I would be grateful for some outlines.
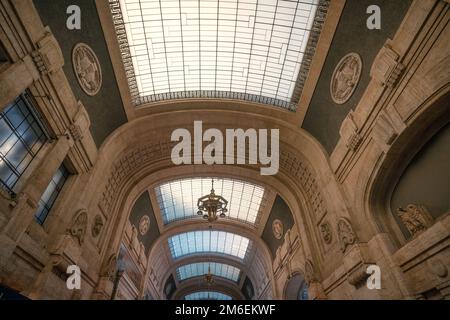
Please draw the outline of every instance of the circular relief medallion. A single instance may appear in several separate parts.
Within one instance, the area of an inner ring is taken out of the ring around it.
[[[100,65],[96,55],[92,49],[87,45],[83,43],[79,43],[73,48],[72,55],[72,61],[75,74],[78,81],[81,87],[86,94],[92,96],[96,95],[99,91],[101,87],[102,83],[102,74]]]
[[[331,80],[330,87],[330,91],[332,99],[336,104],[342,104],[348,101],[356,88],[360,78],[362,67],[362,61],[360,57],[357,53],[349,53],[342,58],[337,65],[333,73]]]
[[[150,224],[150,219],[148,215],[143,215],[145,216],[142,216],[139,222],[139,231],[142,236],[146,234],[148,232]]]
[[[279,219],[275,219],[272,224],[272,228],[273,234],[276,239],[281,239],[283,235],[284,229],[283,224]]]

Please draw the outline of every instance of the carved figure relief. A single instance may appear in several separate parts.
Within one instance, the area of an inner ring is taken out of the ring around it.
[[[87,45],[83,43],[78,43],[74,48],[72,52],[72,61],[75,74],[78,81],[80,85],[84,92],[90,96],[96,95],[99,91],[101,87],[102,83],[102,74],[100,64],[97,57],[92,49]]]
[[[332,235],[331,224],[330,226],[329,222],[326,221],[321,224],[320,224],[319,228],[323,239],[326,244],[330,244],[332,240]]]
[[[342,58],[336,66],[331,79],[330,87],[330,91],[332,99],[336,104],[342,104],[348,101],[356,88],[360,78],[362,67],[362,61],[360,57],[357,53],[349,53]]]
[[[272,228],[273,234],[276,239],[281,239],[284,233],[284,227],[282,221],[278,219],[275,219],[272,224]]]
[[[101,216],[102,215],[97,214],[95,217],[93,226],[92,227],[92,236],[95,238],[100,234],[104,224],[103,220]]]
[[[138,226],[140,234],[143,236],[148,232],[150,225],[150,219],[148,215],[143,215],[145,216],[142,216],[139,222],[139,226]]]
[[[347,246],[354,244],[356,241],[356,236],[350,223],[346,218],[340,218],[338,222],[337,227],[338,235],[341,247],[341,251],[345,253]]]
[[[69,229],[67,229],[67,233],[71,235],[73,237],[77,239],[80,245],[83,243],[86,231],[88,222],[88,218],[86,210],[82,209],[81,209],[73,216],[71,225]]]
[[[433,221],[432,217],[424,206],[415,204],[408,204],[405,209],[401,207],[396,210],[398,215],[401,220],[413,237],[417,236],[419,234],[425,230],[432,225]]]

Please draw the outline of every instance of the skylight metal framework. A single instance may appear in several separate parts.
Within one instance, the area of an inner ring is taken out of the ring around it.
[[[183,0],[109,0],[116,32],[134,105],[170,99],[203,98],[240,99],[283,107],[294,111],[309,68],[330,0]]]
[[[211,273],[215,276],[224,278],[235,282],[239,281],[241,270],[233,266],[227,264],[212,262],[198,262],[200,263],[195,263],[184,265],[176,269],[177,276],[179,281],[182,281],[194,277],[203,276],[208,273],[210,268]]]
[[[187,300],[232,300],[232,297],[228,295],[219,292],[213,291],[198,291],[200,292],[196,292],[186,295],[184,299]]]
[[[177,180],[163,183],[155,188],[155,192],[162,216],[164,225],[176,220],[191,218],[199,218],[197,214],[197,200],[205,194],[209,194],[211,187],[211,177],[202,177],[200,178],[190,178]],[[222,196],[228,200],[228,209],[227,218],[234,219],[254,225],[258,222],[259,214],[265,191],[263,187],[247,182],[239,180],[226,178],[218,178],[214,177],[214,184],[215,193]]]
[[[222,231],[204,230],[206,231],[192,231],[175,235],[169,238],[168,241],[169,248],[173,259],[175,259],[194,254],[215,253],[233,256],[241,260],[244,260],[252,242],[247,238],[239,235]]]

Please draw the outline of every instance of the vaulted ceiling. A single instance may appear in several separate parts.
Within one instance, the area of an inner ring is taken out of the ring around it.
[[[305,61],[312,46],[308,41],[314,23],[319,0],[294,1],[254,0],[239,1],[233,0],[182,0],[115,0],[110,1],[123,60],[126,68],[128,81],[135,105],[169,99],[206,97],[244,99],[278,106],[295,110],[294,92],[304,79],[299,76],[302,65],[306,66]]]

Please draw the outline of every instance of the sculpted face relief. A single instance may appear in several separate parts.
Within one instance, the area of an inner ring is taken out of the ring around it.
[[[261,129],[257,130],[251,128],[244,131],[243,129],[225,129],[225,138],[221,130],[213,128],[208,129],[203,133],[202,121],[194,121],[194,140],[192,144],[192,136],[190,131],[184,128],[180,128],[173,131],[171,135],[171,141],[179,141],[172,150],[171,157],[172,161],[175,165],[186,164],[248,164],[259,164],[266,167],[260,167],[260,175],[273,175],[277,173],[279,168],[279,129],[270,129],[270,151],[268,147],[269,138],[267,129]],[[209,143],[203,150],[203,142],[209,142]],[[248,163],[245,160],[248,153]]]

